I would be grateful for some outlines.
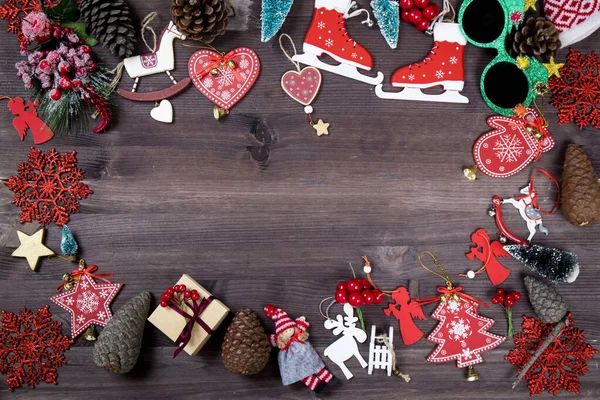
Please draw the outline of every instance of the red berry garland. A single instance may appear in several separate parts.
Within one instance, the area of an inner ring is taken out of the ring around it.
[[[492,304],[498,304],[502,306],[505,310],[507,315],[508,325],[508,337],[512,338],[513,336],[512,307],[514,306],[515,302],[521,300],[521,294],[518,292],[512,292],[507,295],[503,288],[498,288],[495,297],[494,295],[491,299]]]

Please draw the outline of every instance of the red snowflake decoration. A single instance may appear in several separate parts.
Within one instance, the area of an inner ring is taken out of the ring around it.
[[[28,161],[17,165],[17,171],[18,175],[10,177],[4,184],[15,193],[12,201],[17,207],[21,207],[20,218],[21,223],[37,221],[44,226],[51,222],[61,226],[69,222],[71,214],[80,212],[80,205],[78,200],[83,199],[94,192],[87,185],[81,182],[85,172],[81,169],[76,167],[77,160],[75,156],[75,151],[61,155],[54,148],[46,154],[32,147],[28,157]]]
[[[559,109],[558,118],[558,124],[574,123],[581,129],[589,125],[600,129],[600,58],[593,50],[584,56],[571,48],[565,64],[560,70],[560,77],[553,76],[549,81],[549,89],[552,93],[551,104]]]
[[[67,351],[73,342],[66,336],[62,335],[61,327],[62,323],[52,320],[48,305],[33,313],[26,308],[18,314],[2,311],[2,315],[0,331],[0,373],[7,376],[8,390],[12,391],[24,383],[33,388],[42,381],[57,385],[57,367],[63,366],[66,362],[63,352]]]
[[[18,40],[22,46],[26,46],[31,42],[23,35],[21,27],[23,18],[31,12],[37,12],[41,11],[39,0],[5,0],[4,5],[0,5],[0,19],[8,21],[7,26],[7,31],[18,35]],[[43,4],[44,8],[51,8],[56,6],[56,0],[43,0]]]
[[[574,327],[573,322],[569,313],[568,320],[568,325],[562,332],[548,347],[534,363],[523,379],[528,381],[530,396],[534,396],[546,390],[554,395],[558,394],[562,389],[579,394],[579,388],[580,384],[578,376],[582,376],[590,370],[587,363],[598,351],[589,344],[585,342],[584,331]],[[515,335],[514,340],[516,347],[504,358],[517,367],[520,373],[531,357],[544,342],[555,325],[543,322],[536,319],[523,316],[522,333]]]

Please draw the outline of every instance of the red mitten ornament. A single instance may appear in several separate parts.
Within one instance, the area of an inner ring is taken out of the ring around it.
[[[555,143],[545,126],[545,121],[534,109],[528,108],[521,117],[508,117],[496,115],[488,118],[487,123],[494,130],[481,136],[473,146],[473,156],[477,166],[485,175],[496,178],[505,178],[516,174],[532,162],[537,161],[541,154],[548,151],[554,147]]]

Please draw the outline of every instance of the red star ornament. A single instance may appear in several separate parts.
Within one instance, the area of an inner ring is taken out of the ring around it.
[[[123,283],[109,284],[96,284],[92,278],[86,275],[82,275],[80,280],[72,290],[51,297],[52,301],[72,315],[71,331],[73,340],[75,338],[91,325],[105,326],[108,321],[113,317],[109,307],[114,298],[123,286]]]

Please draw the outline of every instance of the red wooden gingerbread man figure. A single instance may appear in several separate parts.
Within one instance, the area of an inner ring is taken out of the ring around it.
[[[509,258],[510,254],[504,250],[502,243],[498,241],[490,241],[490,237],[485,229],[479,229],[471,235],[471,241],[475,244],[469,253],[466,253],[466,257],[472,261],[476,258],[485,264],[479,270],[475,271],[470,270],[465,274],[460,274],[460,276],[467,277],[472,280],[476,275],[481,272],[486,271],[491,282],[495,287],[505,281],[510,274],[510,270],[501,264],[496,257]]]
[[[29,100],[26,105],[22,98],[18,97],[13,99],[9,98],[8,107],[11,112],[17,117],[13,119],[13,125],[19,134],[21,140],[25,139],[27,128],[31,130],[33,136],[34,144],[38,145],[46,142],[53,138],[54,134],[46,124],[37,117],[36,104]]]
[[[399,322],[399,328],[404,345],[410,345],[416,343],[422,338],[423,332],[418,328],[412,318],[417,318],[421,320],[425,320],[427,319],[422,310],[420,305],[415,301],[411,301],[410,295],[405,287],[400,287],[392,292],[392,298],[396,303],[389,303],[387,308],[383,309],[384,313],[389,317],[392,313]]]

